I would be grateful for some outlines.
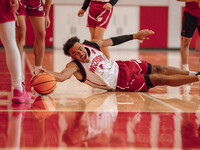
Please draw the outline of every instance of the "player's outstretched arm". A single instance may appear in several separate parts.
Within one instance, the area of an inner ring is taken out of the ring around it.
[[[66,80],[71,78],[74,73],[78,71],[79,68],[78,67],[74,62],[69,62],[71,63],[68,63],[64,69],[60,72],[48,72],[54,76],[57,82],[62,82]]]
[[[101,47],[104,47],[113,46],[121,44],[130,40],[136,39],[141,40],[148,40],[149,38],[147,36],[154,34],[154,31],[146,29],[142,29],[144,30],[140,30],[138,33],[127,35],[125,35],[114,37],[107,39],[103,40],[93,39],[92,42],[94,42],[98,44],[100,48]]]

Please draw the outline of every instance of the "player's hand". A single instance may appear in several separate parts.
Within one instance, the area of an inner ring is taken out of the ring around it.
[[[19,23],[18,19],[16,15],[16,13],[14,13],[15,20],[15,24],[16,28],[19,27]]]
[[[50,26],[50,22],[51,24],[49,17],[50,16],[45,16],[45,28],[49,28]]]
[[[112,9],[112,5],[110,3],[106,3],[103,7],[105,10],[109,10]]]
[[[34,74],[30,81],[32,83],[33,80],[37,77],[39,73],[47,73],[47,71],[43,68],[39,69],[39,71],[36,75],[34,72]]]
[[[149,37],[145,37],[147,36],[155,34],[155,32],[151,30],[145,29],[141,30],[137,33],[135,34],[133,34],[134,39],[143,40],[149,40]]]
[[[40,68],[39,71],[39,73],[45,73],[43,72],[48,73],[46,69],[42,68]]]
[[[79,16],[77,17],[82,17],[84,15],[85,11],[86,10],[80,9],[77,15]]]
[[[10,0],[10,6],[13,12],[15,12],[19,7],[19,5],[18,0]]]

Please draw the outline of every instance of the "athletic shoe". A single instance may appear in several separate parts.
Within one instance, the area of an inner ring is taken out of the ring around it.
[[[31,96],[26,92],[25,88],[24,83],[22,83],[23,91],[24,92],[20,92],[18,89],[14,89],[13,91],[13,95],[12,102],[22,103],[26,102],[30,102],[31,100]]]

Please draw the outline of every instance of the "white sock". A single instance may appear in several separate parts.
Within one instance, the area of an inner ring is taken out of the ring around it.
[[[189,71],[189,64],[183,64],[183,69]]]
[[[7,66],[11,76],[11,79],[13,88],[17,88],[18,89],[22,92],[21,77],[21,63],[20,54],[16,43],[15,34],[15,21],[11,21],[13,22],[1,23],[0,26],[0,38],[4,46],[6,54],[6,58]]]
[[[23,73],[21,73],[21,78],[22,82],[25,82],[25,75],[24,77]]]
[[[35,66],[35,74],[37,74],[42,67],[43,66]]]
[[[194,71],[189,71],[189,76],[194,76],[198,73]]]

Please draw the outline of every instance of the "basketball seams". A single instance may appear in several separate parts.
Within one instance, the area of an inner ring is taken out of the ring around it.
[[[39,94],[46,95],[52,93],[55,89],[56,88],[56,83],[53,85],[53,87],[51,87],[50,89],[42,91],[39,92]],[[43,92],[49,91],[49,92],[46,93],[42,93]],[[53,90],[52,89],[53,89]],[[49,90],[50,90],[50,91]]]
[[[39,73],[36,75],[35,76],[31,82],[32,82],[32,86],[33,86],[35,91],[40,94],[43,95],[47,95],[51,93],[55,90],[56,86],[57,83],[55,77],[48,73]]]
[[[55,81],[56,82],[56,80],[44,81],[44,82],[40,82],[40,83],[35,84],[33,83],[33,86],[37,86],[37,85],[44,84],[44,83],[53,82]],[[35,82],[33,81],[33,82]]]

